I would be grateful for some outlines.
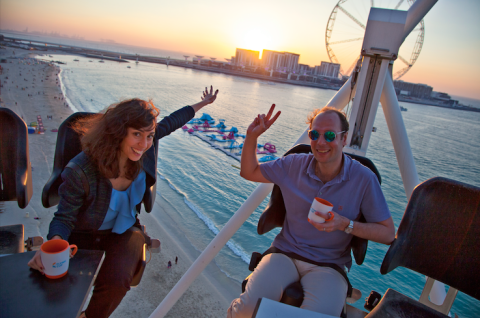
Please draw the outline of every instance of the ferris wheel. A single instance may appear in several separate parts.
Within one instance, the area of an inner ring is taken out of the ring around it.
[[[325,33],[325,43],[328,55],[331,62],[340,64],[340,73],[346,76],[350,75],[359,58],[369,12],[371,7],[400,10],[407,11],[414,2],[413,0],[339,0],[331,13],[327,25]],[[393,69],[393,79],[397,80],[407,73],[415,63],[419,56],[423,45],[425,30],[423,19],[405,40],[400,48],[398,58],[394,64]]]

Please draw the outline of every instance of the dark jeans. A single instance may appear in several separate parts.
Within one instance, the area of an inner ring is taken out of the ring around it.
[[[137,227],[132,227],[122,234],[113,233],[109,230],[91,232],[87,233],[83,232],[73,232],[69,239],[69,244],[76,244],[79,249],[96,250],[101,250],[105,251],[105,258],[94,284],[95,288],[86,313],[87,318],[97,318],[109,317],[120,303],[123,298],[130,289],[130,284],[132,280],[139,262],[145,241],[143,233]]]

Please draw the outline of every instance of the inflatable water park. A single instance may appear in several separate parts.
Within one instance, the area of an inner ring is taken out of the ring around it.
[[[243,146],[243,142],[246,136],[245,134],[241,134],[236,127],[233,126],[229,128],[226,125],[224,119],[219,119],[217,124],[215,124],[216,120],[206,113],[205,113],[199,118],[194,118],[182,127],[183,131],[197,137],[206,142],[216,149],[221,151],[227,155],[234,158],[239,161],[241,160],[241,153]],[[277,151],[275,145],[268,142],[264,144],[257,144],[257,154],[262,156],[258,156],[259,162],[265,162],[274,160],[280,158],[274,155]]]

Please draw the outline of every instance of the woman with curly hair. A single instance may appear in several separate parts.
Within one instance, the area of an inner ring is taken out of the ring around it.
[[[201,102],[177,110],[157,123],[158,110],[151,101],[132,99],[110,106],[104,114],[96,114],[75,122],[71,127],[81,135],[82,152],[73,158],[62,173],[63,182],[59,188],[60,203],[49,228],[47,240],[58,239],[67,240],[81,249],[100,250],[105,251],[105,258],[95,283],[93,294],[87,309],[80,317],[108,317],[114,311],[128,291],[147,237],[138,229],[137,208],[144,198],[147,189],[151,188],[156,182],[156,162],[158,150],[158,140],[186,124],[203,107],[214,102],[218,92],[205,89]],[[43,272],[44,268],[38,251],[28,264],[32,268]],[[85,185],[85,175],[88,182],[88,194]]]

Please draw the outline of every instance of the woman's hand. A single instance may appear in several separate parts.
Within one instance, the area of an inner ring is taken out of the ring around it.
[[[40,256],[41,251],[39,250],[37,250],[33,258],[28,262],[28,266],[32,268],[33,269],[40,271],[42,274],[44,273],[44,269],[43,264],[41,260],[41,254]]]
[[[28,266],[32,268],[33,269],[40,271],[43,275],[44,272],[44,268],[43,264],[41,260],[41,251],[39,250],[37,250],[33,258],[28,262]],[[56,235],[51,239],[62,239],[60,236]]]
[[[307,221],[320,231],[331,232],[338,230],[343,231],[349,224],[350,220],[332,210],[327,213],[323,213],[316,210],[315,214],[325,219],[326,220],[330,218],[333,213],[333,218],[332,220],[321,223],[316,222],[310,219]]]
[[[204,92],[203,93],[203,97],[201,97],[202,100],[206,105],[214,102],[216,98],[218,93],[218,89],[216,90],[214,94],[213,93],[213,86],[210,87],[210,92],[208,92],[208,88],[206,87]]]
[[[210,87],[210,91],[209,93],[207,86],[203,92],[203,96],[201,97],[202,101],[190,106],[194,109],[195,113],[199,111],[200,109],[209,104],[213,103],[216,99],[218,92],[218,88],[213,94],[213,86]]]
[[[247,135],[250,135],[257,138],[267,130],[269,129],[271,125],[275,122],[282,112],[278,111],[273,118],[271,117],[275,108],[275,104],[272,104],[272,105],[267,115],[263,114],[259,114],[249,126],[247,130]]]

